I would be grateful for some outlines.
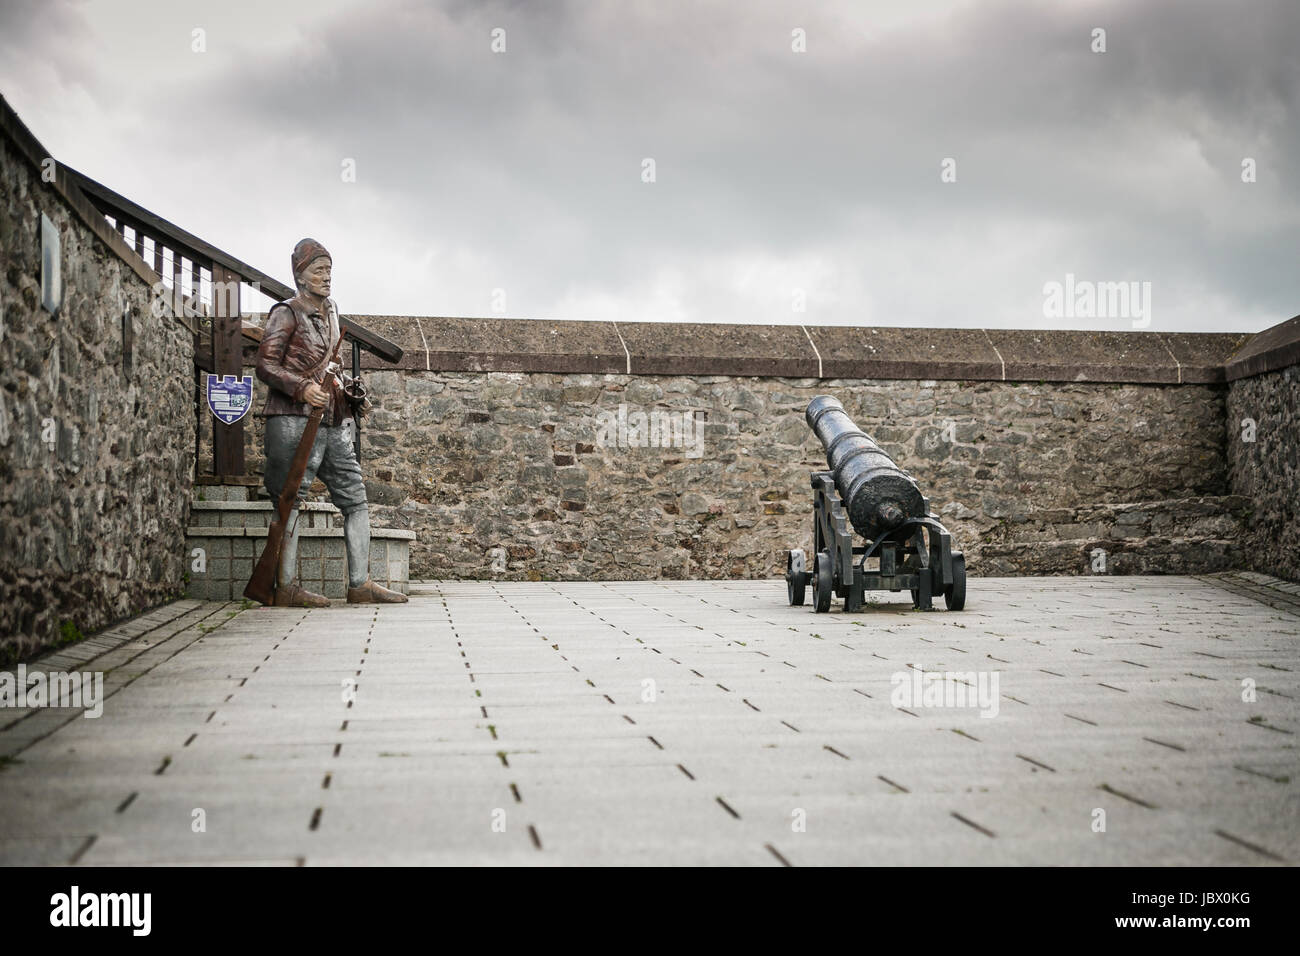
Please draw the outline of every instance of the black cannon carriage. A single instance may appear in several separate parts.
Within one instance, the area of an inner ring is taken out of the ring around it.
[[[803,549],[788,551],[786,577],[790,605],[804,605],[809,584],[813,589],[815,611],[827,612],[834,596],[844,598],[846,611],[861,610],[865,592],[873,590],[910,591],[915,608],[932,611],[934,597],[941,593],[949,610],[962,610],[965,603],[965,564],[962,552],[953,550],[952,538],[914,482],[868,435],[857,428],[836,398],[820,395],[809,404],[805,417],[826,451],[829,470],[812,473],[814,538],[811,566]],[[863,545],[854,545],[854,530],[867,542]]]

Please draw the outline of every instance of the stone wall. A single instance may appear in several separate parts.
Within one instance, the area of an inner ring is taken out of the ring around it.
[[[5,106],[0,165],[0,495],[0,658],[10,660],[97,629],[168,599],[182,589],[184,536],[193,470],[194,432],[192,342],[190,333],[169,315],[156,318],[150,308],[152,275],[62,174],[52,183],[41,179],[42,150]],[[41,213],[57,224],[62,246],[63,305],[56,317],[41,308]],[[131,313],[132,347],[125,357],[123,312]]]
[[[1248,524],[1251,545],[1243,550],[1244,566],[1250,570],[1300,581],[1300,364],[1238,380],[1230,384],[1227,396],[1227,444],[1232,492],[1247,497],[1252,504]]]
[[[783,571],[783,549],[811,546],[810,472],[826,467],[820,446],[802,420],[811,397],[829,392],[917,479],[967,555],[974,574],[1093,573],[1095,551],[1106,551],[1106,573],[1187,573],[1236,567],[1245,500],[1228,496],[1222,385],[1156,385],[832,379],[710,375],[681,376],[520,372],[444,372],[405,368],[366,372],[376,409],[363,427],[363,464],[377,524],[416,531],[411,553],[412,577],[574,579],[763,577]],[[261,421],[249,430],[246,452],[251,473],[261,472]]]

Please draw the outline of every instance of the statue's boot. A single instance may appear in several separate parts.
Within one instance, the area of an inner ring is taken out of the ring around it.
[[[323,596],[307,590],[296,584],[279,585],[275,592],[274,605],[281,607],[306,607],[310,608],[329,607],[330,603],[329,599]]]
[[[280,562],[277,572],[277,583],[273,605],[283,607],[330,607],[330,600],[323,596],[309,591],[294,582],[296,575],[298,539],[298,507],[291,511],[287,525],[287,531],[282,541]]]
[[[381,586],[367,578],[365,583],[358,587],[348,587],[347,602],[352,604],[361,603],[405,603],[409,600],[406,595]]]
[[[406,595],[378,585],[368,575],[371,536],[367,506],[363,506],[348,513],[344,521],[344,533],[347,552],[349,573],[348,603],[405,603],[409,600]],[[363,583],[352,585],[359,578],[364,578]]]

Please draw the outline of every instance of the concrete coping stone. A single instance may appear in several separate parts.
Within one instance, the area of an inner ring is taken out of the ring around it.
[[[358,315],[354,318],[404,348],[403,360],[393,366],[364,353],[362,367],[371,370],[694,376],[717,375],[823,380],[851,379],[1168,384],[1214,384],[1295,364],[1300,358],[1300,316],[1257,334],[1242,332],[1204,333],[1102,330],[970,329],[710,323],[592,321],[506,318]],[[249,313],[244,320],[255,326],[265,316]]]
[[[274,511],[276,506],[275,502],[269,500],[249,501],[223,501],[219,500],[211,501],[192,501],[192,510],[215,511]],[[301,511],[315,512],[338,513],[338,509],[331,502],[319,501],[308,501],[301,506]]]
[[[188,527],[185,536],[194,538],[213,537],[234,537],[263,538],[267,536],[268,528],[240,528]],[[371,528],[371,539],[414,541],[417,537],[415,532],[403,529]],[[342,528],[303,528],[298,531],[299,537],[342,537],[344,532]]]
[[[1235,353],[1225,367],[1226,381],[1233,381],[1300,364],[1300,315],[1255,335]]]

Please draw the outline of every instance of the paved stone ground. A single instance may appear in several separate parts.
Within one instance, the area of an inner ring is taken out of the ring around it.
[[[886,594],[861,615],[787,607],[782,582],[417,583],[409,605],[302,611],[181,600],[36,663],[37,668],[107,670],[104,715],[90,720],[64,708],[0,712],[0,863],[109,864],[248,862],[326,864],[1263,864],[1299,861],[1300,588],[1245,574],[1216,577],[972,579],[966,612],[913,612],[905,596]],[[913,670],[999,673],[999,713],[891,702],[892,675]],[[1245,679],[1255,681],[1256,700],[1242,701]],[[206,832],[193,832],[201,808]]]

